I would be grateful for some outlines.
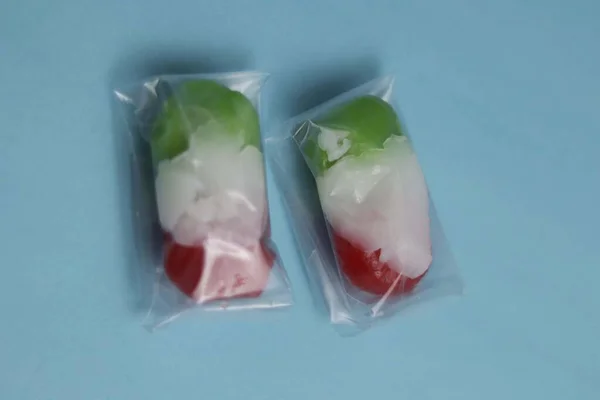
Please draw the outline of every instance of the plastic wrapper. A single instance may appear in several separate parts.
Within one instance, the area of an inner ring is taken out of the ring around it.
[[[392,77],[384,77],[365,84],[291,120],[267,139],[267,146],[288,214],[311,284],[325,301],[332,321],[344,333],[352,333],[371,326],[374,321],[392,315],[398,310],[436,296],[461,293],[462,285],[452,255],[431,201],[424,177],[410,142],[396,112],[390,103],[393,83]]]
[[[115,92],[124,112],[129,130],[134,182],[134,202],[138,253],[142,269],[150,266],[154,272],[154,289],[147,324],[152,327],[159,326],[189,309],[222,310],[281,307],[291,304],[290,286],[270,237],[269,217],[259,118],[259,94],[266,75],[252,72],[226,74],[165,76],[148,79]]]

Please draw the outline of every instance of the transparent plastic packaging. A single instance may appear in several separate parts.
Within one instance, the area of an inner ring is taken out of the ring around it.
[[[154,272],[154,286],[150,310],[146,322],[149,327],[158,327],[189,309],[222,310],[280,307],[290,305],[292,301],[288,279],[270,237],[269,214],[261,139],[259,111],[260,90],[266,78],[266,74],[251,72],[170,76],[160,76],[114,91],[127,121],[133,171],[137,248],[142,270],[150,265]]]
[[[266,140],[266,146],[311,285],[327,305],[331,321],[343,333],[351,334],[371,326],[375,321],[392,315],[399,310],[437,296],[462,293],[462,284],[455,263],[429,195],[419,163],[391,102],[393,77],[383,77],[364,84],[292,119]]]

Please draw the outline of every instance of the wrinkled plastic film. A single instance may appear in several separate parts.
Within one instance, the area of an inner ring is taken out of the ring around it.
[[[360,329],[370,326],[375,320],[392,315],[399,309],[436,296],[461,292],[461,283],[454,261],[433,206],[416,156],[395,111],[390,104],[393,78],[385,77],[365,84],[293,119],[268,139],[269,150],[291,223],[312,285],[326,302],[332,322]],[[293,171],[300,179],[286,179],[286,171]],[[294,157],[281,156],[292,153]]]
[[[142,268],[151,263],[155,271],[152,305],[147,320],[148,326],[159,326],[189,309],[222,310],[281,307],[292,303],[289,283],[271,239],[263,153],[261,143],[259,94],[266,75],[252,72],[227,74],[168,76],[157,77],[116,92],[117,98],[123,104],[129,127],[136,192],[137,241]]]

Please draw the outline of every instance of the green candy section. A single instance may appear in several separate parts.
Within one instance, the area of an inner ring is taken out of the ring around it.
[[[302,145],[302,150],[307,158],[319,174],[323,173],[339,161],[342,157],[332,158],[319,142],[319,137],[325,134],[334,134],[339,136],[339,144],[344,143],[343,156],[351,155],[360,158],[384,148],[385,141],[393,135],[402,136],[403,134],[400,122],[392,106],[377,96],[365,95],[352,100],[335,108],[323,116],[314,120],[307,129],[314,131],[307,134],[306,139]]]
[[[208,80],[190,80],[177,87],[174,94],[166,100],[154,124],[150,141],[153,160],[155,164],[161,161],[171,159],[175,157],[188,149],[190,136],[194,135],[200,143],[204,140],[209,140],[216,135],[230,138],[235,141],[239,141],[241,147],[251,145],[260,148],[260,137],[259,116],[251,102],[242,93],[230,89],[214,81]]]

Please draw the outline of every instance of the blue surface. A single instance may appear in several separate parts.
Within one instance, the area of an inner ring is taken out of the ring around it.
[[[420,399],[600,399],[600,307],[598,237],[600,193],[600,3],[596,1],[324,1],[132,1],[4,0],[0,6],[0,305],[0,399],[78,399],[338,399],[393,398]],[[382,73],[397,73],[397,96],[467,286],[463,299],[436,302],[351,339],[341,339],[313,307],[276,192],[271,192],[274,234],[295,286],[297,305],[286,312],[220,315],[205,319],[186,318],[153,335],[142,329],[131,305],[130,243],[122,166],[119,162],[108,88],[116,82],[149,73],[254,68],[272,72],[264,97],[267,129],[305,108]]]

